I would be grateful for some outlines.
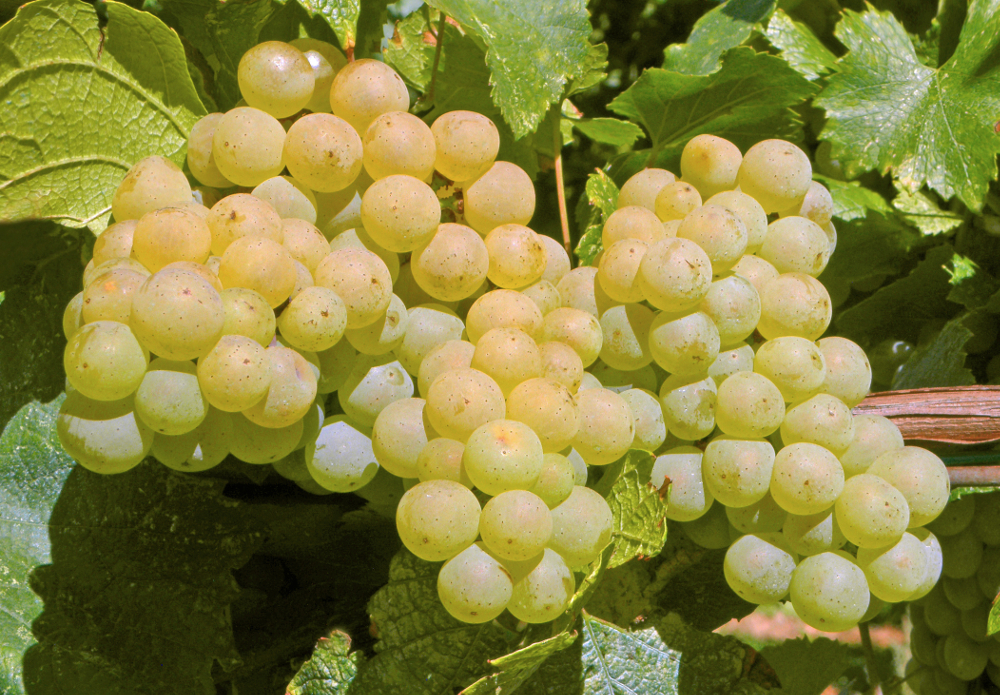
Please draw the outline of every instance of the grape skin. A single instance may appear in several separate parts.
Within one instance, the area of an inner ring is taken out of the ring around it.
[[[552,534],[552,518],[547,505],[540,497],[529,491],[516,489],[503,492],[490,499],[483,508],[479,524],[479,530],[483,541],[492,553],[502,560],[517,561],[529,560],[543,551]]]
[[[331,416],[325,420],[315,441],[307,443],[305,456],[308,471],[317,484],[332,492],[350,492],[363,487],[374,478],[379,468],[373,451],[371,439],[360,427],[345,416]]]
[[[213,139],[213,157],[221,174],[236,185],[253,187],[272,177],[279,175],[284,167],[282,152],[285,140],[285,131],[276,118],[261,110],[249,107],[237,107],[224,114],[217,124]]]
[[[100,474],[122,473],[138,465],[149,452],[154,438],[154,432],[135,416],[132,398],[100,401],[90,399],[78,391],[71,391],[61,405],[56,423],[59,440],[65,452],[87,469]]]
[[[254,46],[241,57],[238,67],[237,76],[241,94],[249,105],[263,110],[276,118],[285,118],[291,116],[306,106],[312,97],[315,85],[314,70],[305,56],[298,48],[280,41],[265,41]]]
[[[681,440],[694,441],[705,438],[715,429],[716,423],[715,416],[718,388],[714,380],[710,377],[703,378],[672,375],[663,380],[661,387],[659,397],[665,423],[671,434]]]
[[[137,220],[147,213],[168,206],[185,204],[191,201],[192,191],[185,175],[175,163],[161,156],[154,155],[142,159],[130,168],[113,196],[111,206],[114,219],[119,223],[130,220]]]
[[[563,503],[551,510],[553,526],[553,531],[548,547],[560,555],[571,569],[585,566],[595,559],[611,541],[613,521],[611,510],[604,498],[591,489],[577,485]]]
[[[470,490],[458,483],[448,480],[433,480],[419,483],[406,492],[401,499],[396,511],[396,524],[401,539],[406,548],[422,559],[430,561],[438,561],[450,559],[473,544],[478,534],[481,509],[479,502]]]
[[[437,592],[442,604],[451,615],[462,622],[476,624],[488,622],[499,616],[509,605],[513,587],[510,574],[499,561],[489,554],[481,543],[475,543],[456,555],[443,565],[437,578]]]
[[[131,395],[139,387],[149,362],[149,355],[128,325],[112,321],[97,321],[82,326],[69,340],[64,351],[63,363],[67,378],[74,388],[88,398],[100,401],[118,401]]]
[[[866,613],[870,600],[870,595],[863,571],[852,561],[835,552],[826,552],[803,559],[793,572],[789,588],[791,602],[797,614],[809,625],[824,632],[838,632],[855,626]]]
[[[662,488],[668,478],[670,482],[665,500],[667,508],[666,515],[668,519],[681,522],[694,520],[706,514],[713,504],[715,498],[704,480],[701,450],[690,446],[683,446],[670,449],[655,459],[651,474],[650,484],[658,489]]]

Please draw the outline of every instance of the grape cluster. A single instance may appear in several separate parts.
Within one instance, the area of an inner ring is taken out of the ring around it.
[[[909,608],[912,621],[910,644],[913,659],[906,670],[913,675],[908,682],[918,695],[944,695],[967,692],[970,681],[979,680],[983,673],[994,685],[1000,685],[1000,636],[987,636],[987,624],[992,602],[1000,592],[1000,493],[965,495],[949,505],[943,514],[927,526],[939,537],[943,553],[942,581],[928,594]]]
[[[542,623],[563,613],[575,589],[574,573],[595,560],[611,540],[612,514],[606,499],[587,486],[588,467],[609,465],[634,448],[658,453],[651,483],[669,482],[669,513],[697,543],[729,548],[725,575],[737,593],[759,604],[790,597],[801,616],[821,629],[843,629],[870,612],[869,592],[889,602],[927,593],[937,578],[941,550],[922,526],[942,512],[949,483],[939,458],[907,446],[889,421],[850,413],[869,388],[871,372],[861,348],[842,338],[819,339],[831,320],[830,296],[817,280],[837,242],[829,194],[813,177],[805,154],[786,141],[764,141],[743,154],[728,141],[704,134],[687,143],[681,159],[681,179],[662,169],[645,169],[626,182],[605,227],[598,266],[575,268],[559,243],[528,228],[536,204],[532,181],[516,164],[497,160],[500,134],[488,117],[462,110],[441,114],[430,126],[407,112],[410,97],[399,75],[378,60],[347,61],[333,45],[302,39],[259,44],[244,55],[237,71],[245,105],[200,119],[189,135],[187,162],[198,188],[168,159],[150,156],[132,167],[112,198],[113,224],[99,236],[83,284],[65,312],[67,395],[57,422],[62,446],[85,467],[103,474],[128,470],[150,454],[169,468],[191,472],[212,468],[230,454],[247,463],[266,465],[314,494],[356,491],[393,512],[403,544],[422,560],[441,562],[438,593],[448,612],[469,623],[487,622],[507,610],[521,622]]]

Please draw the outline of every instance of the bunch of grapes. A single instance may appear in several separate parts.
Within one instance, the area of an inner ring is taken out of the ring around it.
[[[127,471],[150,454],[171,469],[193,472],[212,468],[227,456],[266,465],[315,494],[358,491],[391,506],[403,544],[421,559],[440,563],[438,594],[449,613],[470,624],[492,620],[506,610],[521,622],[547,622],[564,611],[575,589],[574,573],[594,561],[611,540],[612,513],[604,498],[587,486],[588,467],[615,463],[632,448],[659,453],[651,484],[669,481],[668,511],[698,543],[729,548],[725,575],[736,592],[757,604],[790,598],[804,620],[824,630],[844,629],[871,612],[870,594],[889,602],[930,592],[942,562],[936,538],[922,527],[942,511],[950,488],[942,462],[927,451],[906,446],[887,419],[850,414],[869,389],[871,372],[861,348],[839,337],[817,341],[831,321],[831,300],[817,279],[836,245],[829,192],[814,182],[808,157],[790,142],[766,140],[745,153],[724,139],[698,135],[683,149],[680,180],[663,169],[646,169],[629,179],[604,227],[599,265],[576,269],[559,243],[528,228],[536,200],[531,178],[513,163],[498,161],[499,133],[489,118],[464,110],[441,114],[430,126],[407,112],[410,97],[399,75],[378,60],[347,61],[331,44],[304,39],[259,44],[242,58],[237,74],[246,105],[202,118],[190,131],[187,165],[200,186],[193,191],[184,172],[164,157],[148,157],[132,167],[112,198],[113,224],[99,236],[80,292],[65,311],[67,395],[57,423],[62,446],[82,465],[101,474]]]
[[[920,695],[967,693],[969,681],[979,680],[983,673],[993,684],[1000,685],[1000,636],[987,636],[987,625],[992,602],[1000,592],[1000,494],[966,495],[953,503],[928,527],[939,537],[943,553],[942,581],[921,600],[910,605],[912,624],[910,643],[913,659],[909,667],[911,687]]]

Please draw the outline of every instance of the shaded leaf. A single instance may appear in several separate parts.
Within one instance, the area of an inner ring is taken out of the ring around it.
[[[897,196],[892,202],[892,206],[898,211],[904,220],[918,229],[925,235],[935,235],[944,233],[957,228],[964,222],[963,216],[954,212],[942,209],[932,198],[921,191],[911,193],[905,190],[900,190]]]
[[[966,354],[964,346],[973,333],[962,324],[968,314],[962,314],[946,323],[939,333],[928,344],[917,347],[893,378],[892,389],[900,389],[968,385],[976,383],[975,377],[965,365]]]
[[[988,635],[994,635],[1000,631],[1000,602],[996,602],[991,608],[988,621]]]
[[[596,142],[607,144],[617,147],[629,147],[638,139],[643,136],[643,131],[636,125],[627,121],[611,118],[594,118],[592,119],[583,119],[571,121],[572,127]]]
[[[1000,41],[1000,14],[990,0],[977,0],[971,3],[957,50],[942,67],[935,69],[922,65],[904,28],[892,15],[871,9],[861,13],[845,10],[835,35],[849,50],[816,103],[827,110],[827,124],[821,136],[833,144],[833,155],[851,176],[867,170],[891,171],[905,189],[915,193],[925,184],[947,200],[956,196],[973,210],[979,210],[989,182],[997,177],[996,155],[1000,150],[1000,141],[993,129],[1000,107],[1000,74],[991,55]]]
[[[985,306],[997,293],[1000,288],[1000,284],[987,272],[981,268],[972,260],[955,252],[950,262],[950,266],[946,265],[945,270],[949,275],[949,281],[951,289],[948,295],[948,300],[953,302],[960,303],[968,309],[973,309]]]
[[[780,51],[780,55],[797,71],[809,80],[814,80],[836,69],[836,56],[818,39],[809,26],[794,20],[779,7],[774,12],[767,24],[765,35],[770,43]]]
[[[109,215],[111,197],[129,167],[143,157],[158,153],[182,165],[189,128],[206,111],[197,96],[180,38],[155,16],[115,2],[107,2],[108,24],[102,29],[93,6],[74,0],[38,0],[22,7],[15,19],[0,28],[0,118],[4,131],[0,138],[0,217],[10,221],[31,218],[51,219],[67,226],[103,229]]]
[[[567,97],[587,90],[601,83],[607,76],[607,70],[608,46],[603,43],[590,46],[586,60],[578,67],[576,76],[573,77],[566,93]]]
[[[834,206],[833,216],[841,220],[848,221],[865,218],[870,210],[885,216],[891,216],[892,208],[881,195],[855,182],[848,182],[842,181],[814,173],[813,178],[824,185],[830,191]]]
[[[462,691],[461,695],[507,695],[516,692],[524,682],[529,679],[550,656],[566,649],[578,639],[578,633],[563,632],[551,638],[537,642],[512,653],[489,661],[490,665],[499,672],[484,677]]]
[[[225,111],[232,109],[241,98],[237,77],[238,64],[244,53],[258,43],[261,30],[281,8],[270,0],[230,0],[225,3],[213,4],[205,16],[204,21],[215,59],[219,65],[215,82],[215,97],[220,110]]]
[[[310,16],[318,15],[323,18],[336,35],[341,48],[354,47],[357,42],[357,32],[358,18],[361,11],[361,0],[297,0],[298,4],[308,12]]]
[[[761,649],[760,654],[775,671],[781,684],[781,692],[785,695],[820,695],[829,685],[837,680],[852,663],[852,659],[849,646],[843,643],[824,638],[818,638],[811,641],[804,639],[786,640],[779,644]]]
[[[663,69],[689,75],[706,75],[718,69],[720,56],[727,50],[740,45],[749,39],[755,25],[767,19],[776,6],[776,0],[727,0],[703,15],[698,19],[685,43],[673,44],[665,48]]]
[[[364,657],[359,651],[351,652],[351,639],[345,632],[333,631],[326,637],[320,639],[311,657],[298,671],[287,688],[286,695],[346,695],[351,684],[356,676],[358,668]]]
[[[898,221],[894,216],[885,216],[871,211],[867,217],[844,223],[835,222],[838,235],[837,247],[820,279],[825,283],[837,280],[849,282],[879,274],[895,274],[902,268],[908,257],[932,243],[915,229]],[[839,320],[839,316],[835,315],[835,320]]]
[[[575,253],[583,266],[591,265],[602,248],[602,230],[607,217],[616,209],[619,189],[611,179],[604,171],[599,170],[588,177],[586,185],[586,198],[591,207],[589,223],[581,236],[575,249]]]

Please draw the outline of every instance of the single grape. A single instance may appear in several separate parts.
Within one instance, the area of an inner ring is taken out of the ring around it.
[[[437,436],[427,420],[424,410],[425,400],[418,398],[408,398],[392,402],[379,413],[372,428],[372,445],[376,459],[381,466],[394,475],[404,478],[418,478],[417,459],[429,440]]]
[[[597,558],[610,542],[613,525],[613,519],[610,507],[601,495],[590,488],[575,486],[571,494],[563,503],[551,510],[553,526],[552,536],[547,547],[559,554],[570,568],[584,567]]]
[[[825,552],[838,550],[844,546],[847,541],[840,528],[833,510],[829,509],[817,513],[802,515],[788,514],[781,530],[789,546],[797,553],[804,556],[810,556]]]
[[[700,134],[689,140],[682,150],[680,164],[682,179],[696,187],[704,199],[723,191],[729,191],[736,187],[736,180],[742,159],[742,155],[737,147],[726,139],[707,134]]]
[[[71,391],[61,405],[56,423],[57,434],[63,448],[73,459],[92,472],[103,474],[122,473],[138,465],[149,452],[154,438],[154,432],[135,416],[132,398],[97,401],[89,398],[79,391]]]
[[[490,499],[483,508],[479,524],[479,530],[486,547],[501,560],[524,561],[536,556],[543,551],[552,534],[552,519],[548,506],[540,497],[526,490],[507,490]]]
[[[759,294],[751,282],[739,274],[731,273],[719,277],[711,284],[707,293],[699,305],[699,309],[711,318],[719,332],[721,349],[726,349],[743,342],[752,335],[760,318],[761,308]]]
[[[426,395],[428,416],[434,429],[443,436],[465,442],[475,429],[486,423],[505,417],[505,403],[502,391],[493,379],[477,369],[457,369],[440,374],[431,385]]]
[[[344,415],[329,417],[324,421],[316,440],[307,444],[305,454],[306,464],[313,479],[322,487],[333,492],[352,492],[367,485],[375,476],[379,468],[369,435]]]
[[[409,550],[422,559],[430,561],[446,560],[453,557],[473,544],[478,535],[481,510],[479,502],[470,490],[458,483],[448,480],[431,480],[417,484],[404,494],[396,510],[396,524],[402,542]]]
[[[227,188],[233,185],[219,170],[215,162],[213,154],[213,140],[216,127],[223,114],[219,113],[210,113],[202,118],[192,126],[188,139],[187,156],[187,164],[193,176],[202,184],[216,188]]]
[[[831,255],[830,242],[824,230],[816,223],[803,217],[791,216],[778,219],[770,224],[763,244],[757,254],[769,262],[781,273],[797,272],[816,277],[825,269]]]
[[[872,378],[871,367],[863,350],[855,343],[844,338],[834,336],[819,340],[816,345],[823,354],[826,367],[826,377],[819,388],[821,392],[835,396],[845,402],[850,408],[858,405],[869,392]]]
[[[621,209],[630,206],[640,206],[655,212],[655,201],[658,194],[664,187],[676,181],[676,176],[667,170],[656,168],[646,168],[635,174],[627,180],[620,190],[617,207]]]
[[[182,472],[198,472],[210,469],[220,464],[230,454],[230,441],[233,435],[232,415],[210,407],[206,416],[198,427],[182,435],[170,436],[156,433],[149,453],[167,467]]]
[[[438,597],[448,613],[462,622],[476,624],[489,622],[500,615],[507,608],[511,598],[513,585],[509,573],[498,560],[488,553],[482,543],[474,543],[449,559],[442,567],[438,575],[437,584]]]
[[[865,573],[868,585],[872,594],[887,602],[896,602],[905,600],[920,588],[927,572],[928,559],[923,543],[913,535],[905,532],[898,542],[892,545],[875,549],[859,548],[857,556],[858,564]]]
[[[695,447],[683,446],[670,449],[655,459],[651,474],[650,485],[662,491],[664,485],[669,485],[664,498],[667,506],[666,515],[668,519],[681,522],[694,520],[706,514],[714,501],[714,496],[704,480],[703,467],[703,452]]]
[[[632,371],[643,368],[651,363],[653,358],[649,346],[649,332],[655,316],[653,311],[641,304],[629,304],[611,308],[604,312],[599,321],[604,337],[600,351],[600,360],[610,367],[625,371]]]
[[[315,83],[312,96],[304,108],[314,112],[329,112],[331,108],[329,97],[332,84],[335,76],[348,62],[346,58],[338,48],[331,44],[320,40],[309,38],[300,38],[287,42],[292,46],[300,50],[308,61],[313,71]]]
[[[112,198],[111,209],[115,220],[119,223],[129,220],[137,220],[147,213],[161,208],[188,203],[192,198],[191,188],[182,170],[173,162],[161,156],[154,155],[142,159],[130,168]]]
[[[82,314],[84,293],[79,291],[70,301],[64,310],[62,324],[64,336],[68,341],[85,322]]]
[[[496,381],[505,397],[509,396],[516,386],[529,379],[541,377],[541,355],[534,340],[521,330],[514,328],[495,328],[485,333],[477,342],[470,366],[486,374]]]
[[[134,230],[132,248],[132,255],[153,273],[169,264],[176,261],[190,261],[202,264],[209,256],[212,238],[211,232],[206,222],[197,215],[183,208],[169,207],[153,211],[140,218]]]
[[[197,373],[202,392],[213,406],[225,412],[236,412],[245,410],[266,397],[271,380],[271,369],[269,357],[260,344],[248,338],[237,335],[224,335],[208,354],[199,359]]]
[[[489,268],[487,276],[492,283],[498,287],[512,289],[524,287],[540,279],[545,269],[546,253],[538,234],[521,224],[502,224],[493,228],[485,237],[485,243],[489,256]]]
[[[383,113],[373,121],[363,133],[364,167],[373,180],[377,180],[394,175],[407,175],[423,181],[430,179],[435,167],[436,147],[435,138],[430,128],[419,118],[403,111]]]
[[[197,428],[209,413],[209,403],[200,388],[195,366],[192,362],[174,362],[159,357],[151,362],[145,375],[134,396],[134,405],[136,413],[149,427],[159,434],[182,435]]]
[[[269,204],[282,219],[298,219],[311,224],[317,221],[317,202],[313,192],[301,182],[290,176],[276,176],[265,180],[252,189],[251,194]]]
[[[961,628],[960,611],[949,602],[943,590],[943,586],[939,583],[932,591],[928,593],[925,600],[921,604],[923,611],[924,622],[934,635],[943,636],[958,632]]]
[[[802,515],[818,513],[832,507],[844,489],[845,480],[842,466],[833,453],[819,445],[802,442],[787,445],[776,454],[771,479],[771,493],[777,503],[791,513]]]
[[[254,290],[264,297],[272,308],[279,306],[288,299],[296,285],[296,271],[293,259],[286,249],[278,243],[265,237],[247,236],[236,240],[228,246],[222,257],[219,273],[219,278],[225,288],[240,287]]]
[[[860,548],[879,548],[897,542],[909,525],[909,511],[906,499],[898,490],[880,477],[866,473],[862,473],[847,479],[840,495],[837,499],[835,509],[838,523],[846,538]]]
[[[290,301],[276,321],[282,336],[295,348],[312,351],[322,351],[330,348],[338,342],[344,334],[347,321],[347,311],[344,303],[334,291],[325,287],[315,286],[305,288]]]
[[[544,463],[542,447],[538,437],[526,424],[512,420],[494,419],[476,428],[469,436],[463,454],[463,466],[473,484],[488,495],[496,495],[509,490],[523,490],[531,488],[538,480]],[[436,387],[437,382],[432,388],[432,395]]]
[[[696,188],[689,184],[681,181],[677,181],[664,186],[658,193],[655,200],[655,212],[660,221],[682,220],[690,213],[702,206],[702,199]]]
[[[542,360],[542,376],[556,381],[567,387],[571,393],[576,393],[580,388],[584,373],[583,363],[578,353],[571,347],[563,342],[555,341],[546,341],[538,344]]]
[[[766,340],[784,336],[797,336],[813,340],[819,338],[829,325],[832,317],[832,306],[829,295],[823,285],[816,279],[801,273],[786,273],[767,283],[760,292],[762,310],[760,322],[757,329]]]
[[[566,456],[558,453],[546,453],[543,457],[543,468],[536,483],[529,491],[541,498],[550,509],[554,508],[567,499],[576,483],[576,474],[573,465]]]
[[[649,247],[645,242],[635,239],[624,239],[605,249],[601,256],[597,277],[602,289],[612,300],[627,303],[641,302],[645,299],[643,284],[639,277],[642,260]]]
[[[572,573],[563,558],[551,549],[546,548],[541,558],[530,572],[518,578],[513,587],[508,609],[516,619],[529,623],[543,623],[551,621],[565,611],[575,590],[575,581]]]
[[[352,420],[365,427],[372,427],[378,415],[388,404],[397,400],[407,399],[413,396],[414,388],[412,380],[398,361],[393,360],[392,355],[375,356],[359,355],[346,379],[338,390],[338,400],[343,410]]]
[[[989,658],[989,652],[987,647],[972,640],[964,634],[957,632],[944,637],[944,662],[949,672],[954,676],[962,681],[969,681],[974,680],[980,676],[986,668]],[[967,684],[963,682],[962,686],[967,688]]]
[[[131,254],[133,237],[135,228],[138,223],[138,219],[133,219],[110,224],[95,240],[93,250],[93,262],[96,267],[109,260],[120,258],[129,258]]]
[[[396,295],[392,295],[389,306],[383,316],[370,325],[361,328],[347,329],[344,333],[344,337],[361,353],[371,355],[380,355],[388,353],[398,347],[405,338],[409,320],[408,313],[404,304]]]
[[[505,224],[527,225],[533,215],[535,207],[535,193],[534,186],[529,176],[515,164],[503,161],[497,161],[482,175],[464,189],[464,214],[468,225],[484,236],[496,227]]]
[[[768,226],[767,214],[761,206],[755,199],[743,192],[734,190],[728,190],[713,195],[704,201],[705,205],[718,205],[731,211],[740,219],[747,231],[747,241],[746,254],[755,254],[761,247],[766,237]]]
[[[94,278],[80,295],[79,303],[77,309],[78,317],[74,318],[69,313],[63,316],[71,316],[69,325],[72,332],[67,333],[67,339],[83,324],[104,320],[127,324],[130,319],[132,299],[133,295],[144,283],[147,276],[126,268],[114,268]]]
[[[711,440],[705,449],[703,464],[703,473],[706,483],[714,498],[726,506],[743,507],[759,501],[767,494],[772,477],[772,470],[776,463],[774,448],[768,441],[761,439],[737,439],[723,434]],[[775,500],[782,508],[787,508],[775,494]]]
[[[750,505],[743,507],[726,507],[726,516],[732,526],[741,533],[763,533],[783,531],[786,524],[786,520],[790,518],[786,511],[776,504],[771,496],[767,494],[760,500]],[[796,553],[803,554],[788,537],[785,533],[785,541]]]
[[[759,142],[750,148],[745,154],[738,173],[738,183],[742,191],[756,199],[767,213],[779,212],[799,204],[809,190],[812,179],[812,169],[807,155],[799,148],[793,144],[783,140],[772,139]]]
[[[826,394],[819,394],[788,408],[780,429],[780,433],[783,443],[787,445],[799,442],[806,442],[819,445],[836,455],[840,455],[847,450],[854,438],[854,423],[850,408],[837,398]]]
[[[759,294],[767,283],[771,280],[775,279],[780,275],[777,270],[767,261],[757,256],[746,254],[731,268],[732,272],[740,274],[749,280],[757,290]]]
[[[319,264],[331,250],[329,243],[316,226],[306,220],[289,218],[281,221],[283,236],[282,244],[294,259],[306,266],[310,273],[314,273]]]
[[[635,436],[630,448],[653,452],[657,450],[665,441],[667,433],[662,406],[654,393],[640,388],[633,388],[624,391],[620,394],[632,413],[635,424]]]
[[[614,462],[626,454],[635,437],[635,422],[629,405],[621,396],[614,392],[603,388],[595,388],[579,392],[576,397],[580,421],[580,426],[572,442],[573,447],[589,465],[604,465]]]
[[[941,583],[948,601],[960,611],[965,611],[980,605],[985,598],[980,590],[977,576],[973,576],[961,578],[943,577]],[[903,534],[905,538],[909,534]]]
[[[725,380],[718,388],[715,413],[716,423],[725,434],[742,438],[759,438],[768,436],[778,430],[785,414],[784,402],[778,389],[768,378],[754,372],[738,372]]]
[[[436,480],[451,480],[471,489],[473,485],[462,465],[462,458],[465,448],[463,443],[456,440],[441,437],[427,441],[419,453],[414,467],[419,481]]]
[[[421,362],[418,374],[418,392],[426,396],[433,381],[441,374],[450,370],[470,367],[475,348],[471,343],[463,340],[449,340],[439,344],[430,350]]]
[[[382,248],[401,253],[410,252],[429,243],[437,231],[442,209],[434,192],[425,182],[411,176],[399,174],[379,179],[370,186],[362,197],[361,218],[366,231]]]
[[[723,565],[726,581],[735,593],[748,602],[759,604],[770,604],[782,600],[788,592],[793,572],[796,567],[797,556],[790,549],[781,534],[772,532],[740,536],[727,550]]]
[[[280,244],[284,239],[282,219],[270,204],[250,194],[238,193],[223,198],[213,206],[206,221],[212,233],[211,253],[221,257],[231,243],[244,236],[264,236]]]
[[[556,286],[546,280],[542,279],[520,290],[523,294],[531,299],[538,307],[543,316],[548,313],[562,306],[562,298]],[[538,235],[540,239],[547,238],[541,235]]]
[[[967,578],[975,575],[982,561],[984,553],[984,546],[970,527],[948,538],[946,542],[942,544],[943,562],[943,576],[954,578]]]
[[[216,125],[213,141],[213,156],[220,173],[238,186],[254,187],[267,179],[280,174],[285,166],[282,153],[286,134],[280,122],[268,113],[252,107],[237,107],[225,113]]]
[[[826,377],[826,365],[823,353],[816,343],[801,337],[786,336],[768,340],[758,348],[753,365],[754,371],[768,378],[778,389],[786,401],[799,401],[816,392],[822,385]]]
[[[812,181],[801,203],[781,212],[781,217],[800,216],[808,219],[820,226],[830,224],[834,213],[834,202],[828,189],[822,184],[817,181]]]
[[[685,215],[676,232],[676,237],[688,239],[698,244],[705,252],[711,261],[713,273],[718,275],[728,270],[740,260],[746,250],[748,242],[748,233],[741,219],[726,207],[714,205],[705,205]]]
[[[598,269],[592,266],[583,266],[573,269],[562,277],[556,285],[562,299],[562,306],[582,310],[598,318],[608,308],[615,304],[608,298],[608,306],[598,307],[596,291],[600,289],[600,285],[596,278]]]
[[[427,242],[413,250],[410,265],[413,277],[419,286],[433,298],[440,301],[457,301],[470,296],[481,286],[489,271],[490,258],[486,243],[474,230],[463,225],[448,223],[436,227],[437,231]]]
[[[906,499],[910,510],[910,527],[921,527],[933,521],[944,509],[950,494],[950,482],[947,469],[941,459],[933,453],[918,447],[906,446],[901,448],[895,448],[882,454],[872,463],[867,472],[882,478],[899,490]]]
[[[560,242],[553,238],[540,233],[539,238],[545,248],[546,254],[546,258],[545,269],[542,276],[542,280],[549,282],[554,286],[571,270],[571,264],[569,255]]]
[[[265,347],[269,345],[275,336],[276,324],[274,313],[268,301],[259,293],[251,289],[235,287],[223,290],[220,294],[224,309],[225,319],[222,334],[245,336]]]
[[[357,180],[363,165],[363,142],[355,130],[345,119],[326,113],[315,113],[298,119],[289,129],[283,144],[282,156],[292,176],[311,190],[323,193],[333,193],[347,189]],[[317,198],[317,224],[320,216],[321,200]]]
[[[360,225],[356,228],[348,229],[336,235],[329,243],[329,251],[332,252],[347,247],[371,251],[381,259],[389,271],[390,277],[396,287],[396,292],[400,297],[404,297],[403,287],[406,283],[405,279],[401,280],[401,274],[405,274],[400,264],[400,255],[394,252],[389,251],[378,245],[366,232]],[[410,307],[434,300],[429,296],[416,301],[407,301],[406,305]],[[404,267],[409,270],[411,264],[407,263]]]
[[[601,325],[594,316],[583,311],[566,307],[562,307],[547,314],[543,319],[542,341],[557,341],[565,343],[574,349],[580,357],[584,367],[594,364],[603,347],[603,333]]]
[[[866,613],[870,602],[870,594],[863,571],[856,563],[837,552],[825,552],[803,559],[793,571],[789,588],[790,599],[795,612],[804,622],[818,630],[826,632],[837,632],[853,628]]]
[[[89,399],[100,401],[118,401],[134,393],[141,383],[149,361],[149,355],[128,325],[112,321],[97,321],[80,327],[69,340],[64,351],[63,364],[69,383],[78,391]]]
[[[720,334],[711,318],[703,311],[694,311],[686,313],[668,313],[660,310],[655,316],[651,325],[649,335],[650,351],[655,362],[665,370],[673,374],[690,375],[704,374],[718,356],[720,347]]]
[[[471,111],[459,111],[447,112],[439,116],[431,126],[435,147],[434,168],[449,180],[463,182],[473,180],[485,173],[493,164],[497,155],[500,142],[499,133],[494,123],[484,115]]]
[[[392,280],[385,263],[376,255],[366,250],[351,248],[343,248],[332,252],[322,261],[317,269],[315,279],[316,284],[334,291],[343,301],[347,311],[347,328],[358,328],[372,324],[386,312],[392,296]]]
[[[312,67],[302,51],[292,45],[279,41],[266,41],[256,45],[243,54],[238,65],[237,76],[241,93],[247,104],[260,109],[277,118],[285,118],[293,115],[305,107],[312,97],[315,85],[315,77]]]
[[[708,292],[712,282],[712,270],[710,258],[697,244],[690,240],[669,238],[652,245],[643,256],[638,277],[638,282],[646,299],[655,307],[670,312],[686,311],[698,305]]]
[[[381,114],[397,111],[406,112],[409,107],[409,94],[401,77],[390,67],[381,61],[370,59],[360,59],[347,64],[337,74],[330,89],[330,100],[333,113],[349,123],[358,133],[363,134],[371,123]]]
[[[571,393],[563,384],[551,379],[538,377],[525,380],[518,384],[507,397],[506,418],[524,423],[538,435],[544,452],[560,452],[569,445],[579,429],[579,417],[575,401]]]

